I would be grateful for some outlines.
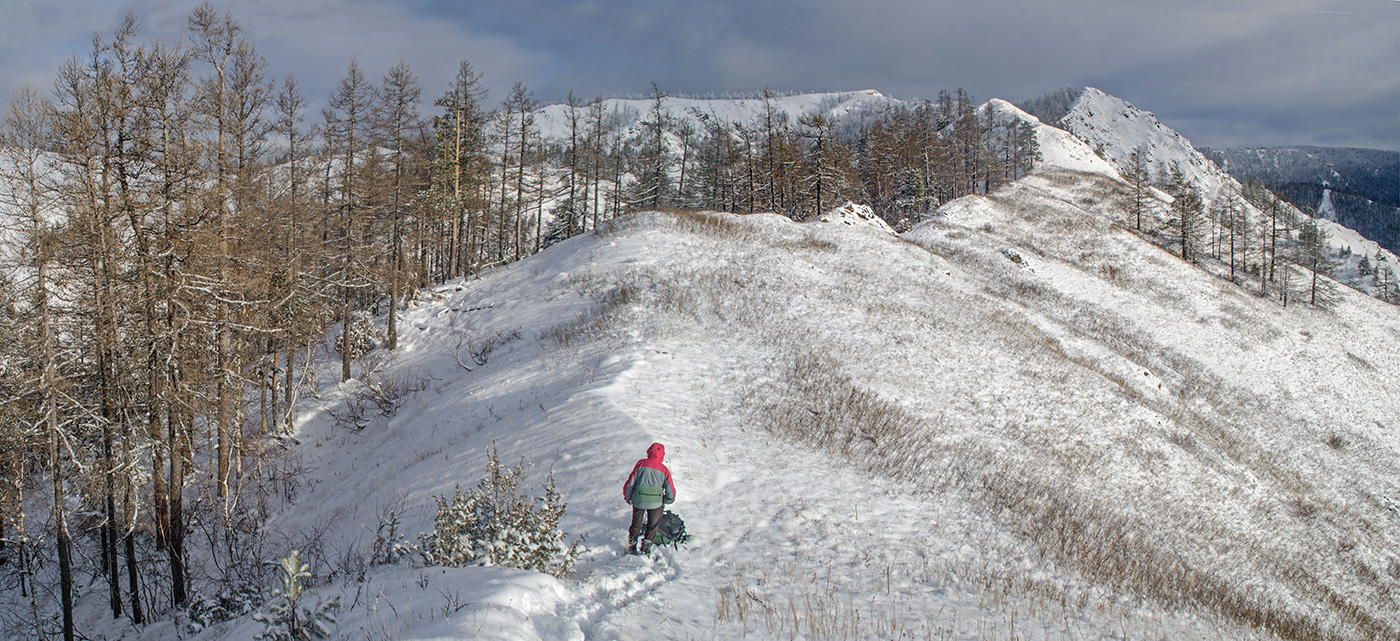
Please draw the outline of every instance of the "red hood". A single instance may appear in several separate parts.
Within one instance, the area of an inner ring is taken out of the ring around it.
[[[647,450],[648,459],[654,459],[659,462],[664,460],[665,450],[664,446],[660,442],[654,443]]]

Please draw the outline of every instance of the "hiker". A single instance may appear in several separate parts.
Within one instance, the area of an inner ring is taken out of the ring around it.
[[[654,443],[647,449],[647,458],[638,461],[624,484],[624,499],[633,507],[631,524],[628,533],[628,553],[638,553],[638,538],[643,533],[643,522],[645,518],[645,534],[641,538],[640,552],[645,553],[649,551],[662,516],[664,506],[674,502],[675,490],[669,469],[663,464],[665,450],[662,444]]]

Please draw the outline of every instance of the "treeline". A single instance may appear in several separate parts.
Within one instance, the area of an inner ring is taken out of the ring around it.
[[[8,102],[0,132],[0,205],[6,212],[0,258],[0,567],[0,629],[13,636],[75,638],[73,600],[77,584],[102,586],[111,615],[138,625],[180,609],[203,621],[234,616],[261,592],[263,522],[276,498],[291,500],[285,471],[272,464],[304,390],[313,351],[332,329],[343,381],[354,377],[352,362],[371,347],[397,347],[397,314],[418,289],[516,260],[637,207],[695,207],[807,217],[849,200],[870,202],[891,223],[912,220],[954,197],[991,190],[1029,170],[1039,156],[1030,127],[980,112],[963,91],[837,123],[817,113],[791,121],[765,92],[764,111],[752,122],[692,121],[670,114],[657,87],[639,136],[628,136],[602,99],[567,101],[567,138],[544,141],[532,92],[518,82],[494,109],[476,71],[465,61],[448,89],[427,106],[416,74],[402,62],[374,82],[354,60],[317,115],[291,74],[277,80],[232,15],[205,2],[189,15],[187,37],[176,42],[142,40],[135,14],[63,62],[49,94],[23,88]],[[369,339],[371,316],[387,318],[383,335]]]
[[[1221,276],[1264,297],[1272,297],[1285,307],[1291,302],[1302,302],[1319,307],[1330,307],[1338,297],[1332,277],[1336,269],[1351,256],[1348,250],[1340,254],[1331,247],[1328,232],[1306,205],[1297,204],[1270,190],[1257,180],[1246,180],[1237,188],[1227,189],[1209,201],[1174,161],[1158,177],[1151,174],[1146,146],[1140,146],[1129,154],[1123,175],[1131,191],[1126,207],[1130,224],[1158,244],[1175,251],[1181,259],[1195,264],[1210,263],[1220,266]],[[1385,256],[1378,251],[1375,258],[1378,270],[1366,255],[1361,258],[1359,277],[1369,277],[1377,298],[1390,302],[1400,301],[1400,291],[1392,281]],[[1154,184],[1172,198],[1159,219],[1149,191]]]
[[[730,122],[701,112],[692,119],[671,114],[659,89],[654,86],[649,109],[640,119],[640,134],[612,148],[617,185],[625,208],[686,207],[746,213],[772,211],[801,221],[847,201],[866,202],[891,225],[904,226],[933,211],[940,204],[971,193],[986,193],[1027,173],[1040,156],[1032,125],[997,113],[994,109],[978,110],[972,96],[962,90],[941,92],[938,99],[909,104],[892,102],[873,112],[846,115],[838,121],[818,111],[793,119],[780,108],[775,92],[764,91],[757,115],[747,122]],[[568,197],[554,219],[561,227],[550,236],[567,236],[567,229],[579,230]],[[571,158],[574,144],[571,140],[558,157]],[[571,104],[567,113],[571,123],[578,109]]]

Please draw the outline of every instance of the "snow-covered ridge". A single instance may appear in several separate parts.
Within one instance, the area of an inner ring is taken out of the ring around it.
[[[1141,148],[1154,181],[1163,181],[1173,167],[1178,168],[1187,180],[1199,190],[1207,209],[1218,200],[1243,193],[1240,183],[1194,147],[1185,137],[1160,121],[1151,113],[1098,89],[1089,86],[1059,123],[1063,128],[1108,161],[1122,173],[1126,173],[1130,154]],[[1365,279],[1355,277],[1361,255],[1375,257],[1379,251],[1392,266],[1398,264],[1396,255],[1354,231],[1323,217],[1319,224],[1327,232],[1333,252],[1350,254],[1339,266],[1337,273],[1339,279],[1353,281],[1364,290],[1369,289]],[[1257,220],[1265,214],[1246,202],[1242,202],[1250,217]],[[1067,144],[1061,140],[1042,137],[1043,153],[1049,147]],[[1285,203],[1296,217],[1307,215]]]
[[[698,133],[703,133],[707,123],[716,122],[749,125],[764,116],[770,105],[776,114],[784,114],[792,124],[806,114],[821,113],[834,120],[868,109],[878,108],[896,101],[874,90],[858,91],[802,94],[775,97],[766,102],[763,98],[707,99],[664,96],[661,102],[663,110],[677,122],[686,122]],[[653,108],[653,99],[619,99],[611,98],[601,101],[605,113],[613,114],[624,131],[637,132],[640,123]],[[570,107],[562,104],[544,106],[536,112],[536,121],[545,140],[567,141],[570,133]],[[583,118],[587,112],[587,106],[577,109],[578,117]]]
[[[1141,146],[1154,180],[1165,177],[1175,163],[1186,177],[1196,185],[1207,202],[1216,200],[1227,187],[1238,187],[1237,182],[1202,154],[1184,137],[1158,120],[1151,112],[1142,110],[1123,100],[1092,87],[1087,87],[1060,123],[1061,127],[1103,153],[1104,157],[1121,169],[1127,168],[1129,155]]]
[[[1036,117],[1001,99],[992,99],[980,107],[981,111],[992,110],[998,119],[1014,119],[1031,123],[1035,127],[1036,135],[1042,157],[1031,172],[1045,172],[1053,170],[1066,170],[1117,178],[1119,174],[1117,167],[1095,154],[1093,149],[1085,142],[1065,130],[1042,123]]]

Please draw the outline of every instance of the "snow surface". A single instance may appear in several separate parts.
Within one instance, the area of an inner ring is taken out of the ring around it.
[[[1142,146],[1154,180],[1163,181],[1174,162],[1190,181],[1196,185],[1208,203],[1222,196],[1227,186],[1239,187],[1237,182],[1193,147],[1188,140],[1156,119],[1153,114],[1095,88],[1087,87],[1060,123],[1063,128],[1086,142],[1092,148],[1100,148],[1107,159],[1120,169],[1127,167],[1129,153]]]
[[[863,226],[893,234],[894,230],[882,219],[873,213],[872,208],[867,205],[848,202],[825,213],[815,219],[812,223],[829,224],[836,224],[854,226]]]

